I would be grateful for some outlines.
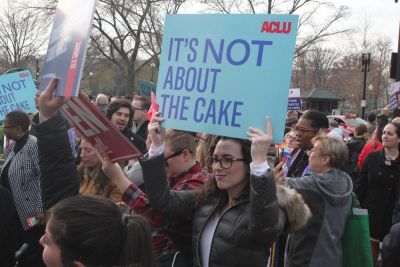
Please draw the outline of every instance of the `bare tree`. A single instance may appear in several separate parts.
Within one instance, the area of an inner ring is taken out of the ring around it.
[[[158,67],[163,29],[163,19],[166,13],[176,13],[184,0],[98,0],[94,18],[89,51],[87,57],[88,61],[86,65],[94,64],[98,61],[104,62],[103,58],[116,66],[118,70],[118,74],[116,78],[119,93],[126,92],[131,95],[134,91],[136,74],[143,64],[143,60],[138,60],[145,57],[144,65],[148,62],[154,62]],[[42,0],[42,4],[28,7],[36,10],[40,10],[48,15],[54,14],[56,0]]]
[[[8,1],[0,16],[0,53],[2,66],[5,68],[24,67],[29,60],[36,57],[46,42],[47,38],[47,30],[48,24],[41,19],[40,15],[32,10],[19,10],[15,5]]]
[[[303,54],[296,58],[295,65],[294,86],[301,88],[326,88],[326,84],[330,76],[332,69],[334,63],[338,56],[338,52],[332,49],[323,48],[318,45],[314,45],[307,53]]]
[[[206,10],[224,14],[237,13],[254,13],[299,14],[299,20],[298,35],[295,55],[298,56],[308,51],[311,46],[327,39],[328,37],[349,32],[348,28],[333,28],[337,23],[347,17],[349,13],[347,7],[343,6],[336,7],[330,1],[322,0],[249,0],[245,1],[241,0],[202,0],[201,2],[205,5]],[[320,18],[322,9],[326,12],[322,21]]]

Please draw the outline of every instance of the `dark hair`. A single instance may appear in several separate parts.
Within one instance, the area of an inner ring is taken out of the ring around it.
[[[372,123],[373,122],[376,120],[376,114],[373,112],[372,112],[368,114],[367,118],[368,122]]]
[[[218,142],[224,140],[230,140],[239,144],[241,148],[242,157],[246,166],[246,177],[245,177],[248,181],[247,185],[242,192],[240,197],[236,201],[243,199],[248,197],[250,193],[249,181],[250,177],[250,164],[252,160],[251,155],[251,142],[248,140],[222,136],[218,136],[213,139],[213,142],[210,147],[210,153],[211,157],[209,157],[207,165],[211,166],[212,164],[211,159],[215,149]],[[215,196],[220,190],[218,189],[216,181],[212,173],[206,180],[203,187],[198,191],[196,197],[197,201],[197,205],[200,205],[206,201],[211,197]]]
[[[355,132],[354,132],[356,136],[364,136],[364,133],[365,135],[368,131],[368,129],[366,125],[364,124],[360,124],[355,127]]]
[[[23,111],[19,110],[13,110],[4,117],[10,120],[11,125],[15,127],[19,125],[24,132],[29,131],[30,121],[28,114]]]
[[[324,114],[321,112],[313,110],[309,110],[305,112],[304,112],[301,118],[308,120],[310,123],[311,127],[317,130],[329,128],[329,123],[328,119],[325,114]]]
[[[127,126],[128,128],[132,126],[132,114],[133,116],[132,106],[130,102],[126,100],[122,99],[117,99],[115,100],[110,102],[110,103],[106,110],[106,117],[111,120],[112,115],[116,112],[121,108],[127,108],[129,111],[129,118]]]
[[[79,195],[64,199],[55,205],[50,211],[49,223],[48,228],[53,237],[54,241],[60,248],[62,262],[65,267],[72,266],[73,262],[77,260],[88,266],[102,266],[106,267],[127,265],[144,267],[153,266],[152,253],[152,244],[151,231],[148,223],[143,217],[128,215],[112,201],[103,197]]]
[[[143,96],[135,95],[133,99],[134,100],[140,101],[141,103],[141,108],[144,109],[149,110],[151,105],[151,103],[149,99]]]

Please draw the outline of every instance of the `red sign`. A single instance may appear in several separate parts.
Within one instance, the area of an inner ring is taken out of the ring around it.
[[[92,104],[88,98],[81,93],[79,93],[79,97],[70,98],[65,105],[62,106],[61,110],[65,117],[69,119],[82,136],[83,136],[99,151],[100,149],[106,151],[113,162],[123,160],[127,160],[140,157],[142,155],[138,149]]]
[[[156,101],[156,98],[154,92],[151,92],[151,106],[146,116],[149,121],[151,121],[152,118],[154,113],[159,111],[159,105]]]
[[[291,29],[291,22],[287,22],[271,21],[264,21],[261,28],[261,32],[274,33],[282,34],[286,34],[290,33]]]

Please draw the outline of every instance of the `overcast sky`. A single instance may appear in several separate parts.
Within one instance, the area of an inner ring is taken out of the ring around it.
[[[331,2],[337,6],[344,5],[350,7],[351,15],[346,19],[345,23],[354,26],[360,26],[366,16],[371,22],[371,33],[375,37],[383,35],[389,37],[392,41],[392,48],[397,51],[397,47],[399,35],[400,11],[400,0],[398,4],[393,0],[332,0]],[[196,10],[199,10],[199,0],[190,0],[183,5],[180,13],[196,13]],[[324,13],[321,13],[321,18],[324,18]]]

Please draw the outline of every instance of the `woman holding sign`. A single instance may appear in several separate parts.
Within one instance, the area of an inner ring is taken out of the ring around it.
[[[160,125],[163,119],[156,114],[149,125],[149,135],[152,141],[148,158],[141,161],[145,184],[151,205],[157,210],[173,218],[193,218],[193,230],[192,235],[194,259],[194,266],[226,266],[233,267],[238,266],[266,267],[269,255],[268,251],[271,245],[286,226],[292,229],[298,229],[305,224],[309,215],[309,211],[299,195],[293,191],[289,193],[280,187],[277,189],[273,174],[266,160],[267,151],[273,140],[271,124],[267,119],[267,133],[257,129],[249,129],[249,140],[244,140],[227,137],[218,137],[212,149],[212,167],[213,173],[208,179],[203,189],[196,191],[189,191],[181,192],[170,190],[167,183],[163,151],[164,147],[164,138]],[[113,174],[120,173],[119,177],[112,176],[115,179],[125,179],[120,171]],[[285,210],[279,206],[286,207],[291,206],[291,211]]]

